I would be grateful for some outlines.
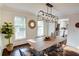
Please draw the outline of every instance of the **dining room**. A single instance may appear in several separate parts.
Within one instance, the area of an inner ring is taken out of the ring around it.
[[[79,48],[78,43],[79,45],[78,40],[79,42],[78,37],[79,33],[78,32],[79,25],[78,21],[79,22],[78,18],[79,14],[79,4],[77,3],[24,3],[26,4],[22,3],[0,3],[0,56],[79,56]]]

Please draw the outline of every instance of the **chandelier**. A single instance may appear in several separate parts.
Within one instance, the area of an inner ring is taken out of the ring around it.
[[[58,17],[52,14],[52,11],[53,5],[49,4],[51,3],[46,3],[47,8],[47,12],[46,12],[42,10],[39,11],[37,16],[39,20],[42,20],[48,22],[54,22],[58,20]]]

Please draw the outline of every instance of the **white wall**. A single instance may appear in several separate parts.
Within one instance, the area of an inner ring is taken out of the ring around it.
[[[1,45],[2,47],[1,42],[1,34],[0,37],[0,56],[1,54]]]
[[[73,15],[68,15],[67,18],[69,18],[69,22],[68,31],[67,44],[74,47],[79,47],[79,28],[76,28],[75,25],[78,21],[79,23],[79,14],[71,14]]]
[[[19,40],[15,41],[13,36],[13,39],[10,41],[14,43],[14,45],[17,45],[26,43],[26,40],[32,38],[34,38],[36,35],[36,31],[35,33],[36,29],[37,28],[33,29],[30,29],[28,26],[28,21],[32,19],[36,21],[35,15],[32,14],[32,13],[20,11],[21,10],[16,10],[9,8],[3,7],[5,8],[0,8],[0,18],[1,18],[0,22],[0,26],[6,21],[11,21],[13,24],[14,17],[17,16],[25,16],[26,18],[26,22],[27,34],[26,32],[27,36],[26,37],[28,38],[21,40]],[[5,39],[1,38],[2,44],[4,48],[7,43],[8,45],[8,41]],[[2,37],[2,36],[1,35],[1,37]]]

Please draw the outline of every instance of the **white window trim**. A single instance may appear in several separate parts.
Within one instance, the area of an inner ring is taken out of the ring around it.
[[[44,32],[44,21],[42,20],[38,20],[37,23],[37,34],[36,38],[43,37],[44,37],[44,33],[43,35],[38,35],[38,21],[43,21],[43,34]]]
[[[14,18],[15,20],[15,17],[24,17],[25,19],[25,38],[21,38],[17,39],[16,40],[15,35],[14,33],[14,38],[15,40],[13,41],[23,40],[27,38],[26,36],[27,34],[27,27],[26,22],[27,24],[26,17],[22,16],[15,16]],[[15,22],[14,24],[14,30],[15,28]],[[13,20],[13,22],[14,22],[14,21]]]

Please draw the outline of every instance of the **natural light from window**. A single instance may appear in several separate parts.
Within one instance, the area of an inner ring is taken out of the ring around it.
[[[14,21],[15,29],[15,39],[22,39],[26,38],[26,25],[25,21],[26,23],[25,17],[15,17]]]
[[[37,36],[44,36],[44,22],[42,21],[38,21],[37,24]]]

